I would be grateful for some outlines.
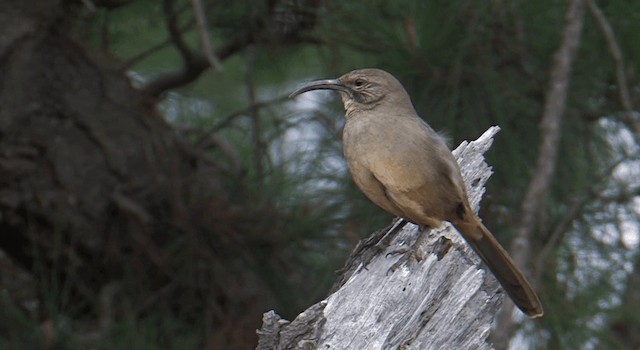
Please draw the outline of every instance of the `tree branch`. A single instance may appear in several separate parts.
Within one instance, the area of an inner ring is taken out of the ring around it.
[[[210,42],[210,36],[208,32],[204,10],[202,5],[201,0],[191,0],[191,2],[195,15],[198,29],[200,36],[201,43],[203,48],[204,54],[212,68],[218,72],[223,70],[220,60],[216,57]]]
[[[289,100],[288,95],[282,95],[269,100],[256,102],[242,109],[232,113],[223,118],[206,131],[202,132],[198,139],[193,144],[198,145],[211,134],[215,133],[230,125],[236,118],[243,116],[248,116],[254,111],[276,104]]]
[[[625,161],[631,160],[627,157],[623,157],[609,165],[606,170],[590,181],[594,185],[585,194],[575,197],[572,201],[572,203],[568,210],[560,221],[551,232],[549,238],[534,260],[534,267],[533,272],[534,280],[539,280],[541,276],[547,256],[554,247],[557,247],[559,243],[575,221],[583,214],[583,209],[592,200],[601,196],[603,189],[597,189],[610,177],[617,167]]]
[[[143,51],[138,53],[132,57],[127,60],[122,66],[123,69],[129,69],[133,66],[147,57],[163,48],[172,42],[171,38],[168,38],[163,41],[159,43],[154,45]],[[194,25],[195,21],[190,21],[182,26],[179,30],[184,31],[190,29]]]
[[[197,79],[211,64],[211,58],[214,57],[221,62],[251,44],[255,43],[258,37],[264,36],[264,32],[268,30],[268,25],[277,25],[276,17],[282,17],[282,13],[274,13],[274,7],[260,18],[256,18],[254,23],[246,27],[249,28],[241,32],[214,50],[210,50],[209,55],[195,54],[183,43],[177,29],[177,25],[172,19],[170,8],[171,0],[165,0],[167,24],[172,40],[185,59],[185,65],[176,71],[162,74],[152,79],[143,85],[141,89],[153,96],[159,96],[165,91],[185,85]],[[313,11],[307,10],[297,13],[302,5],[293,3],[285,10],[293,12],[296,23],[288,23],[289,30],[277,33],[283,40],[287,39],[289,44],[307,41],[301,34],[315,23],[315,8],[320,4],[313,2]]]
[[[626,72],[623,55],[622,51],[617,41],[611,25],[597,4],[592,0],[586,0],[588,7],[595,18],[605,38],[616,67],[616,78],[620,97],[620,101],[626,113],[625,121],[636,133],[640,133],[640,124],[635,116],[626,78]]]
[[[260,111],[256,108],[249,109],[249,114],[251,121],[251,137],[253,145],[253,156],[254,166],[256,174],[256,178],[261,179],[263,175],[264,168],[263,159],[264,145],[262,139],[262,129]],[[256,93],[255,74],[255,66],[256,50],[255,45],[248,45],[246,57],[247,56],[245,80],[249,102],[250,106],[255,106],[257,101]]]
[[[167,25],[167,28],[169,32],[169,38],[183,58],[185,66],[191,66],[196,57],[191,51],[187,44],[182,37],[182,33],[178,25],[178,21],[177,14],[173,7],[173,0],[163,0],[163,11]]]
[[[511,245],[510,253],[518,266],[528,266],[530,262],[530,238],[536,225],[536,220],[548,197],[549,189],[553,181],[553,174],[555,170],[561,131],[561,123],[565,109],[572,64],[580,42],[584,16],[584,0],[572,0],[569,4],[566,15],[566,23],[560,45],[554,55],[552,67],[540,125],[540,141],[538,155],[534,172],[522,202],[520,222],[516,230],[515,237]],[[513,321],[511,316],[513,312],[513,303],[508,303],[503,310],[493,336],[499,347],[505,347],[513,330]]]
[[[201,55],[196,55],[190,65],[182,68],[177,71],[165,73],[156,77],[143,85],[142,90],[153,96],[159,96],[165,91],[185,85],[195,80],[209,67],[209,63],[205,56]],[[246,47],[249,44],[253,42],[253,33],[248,30],[239,34],[219,47],[215,51],[215,55],[222,61]]]

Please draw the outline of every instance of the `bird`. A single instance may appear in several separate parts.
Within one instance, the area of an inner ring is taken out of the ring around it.
[[[544,313],[541,302],[524,274],[471,208],[458,163],[443,138],[418,115],[406,90],[392,74],[377,68],[355,70],[333,79],[311,81],[303,84],[290,94],[290,99],[309,91],[323,89],[337,91],[340,95],[345,112],[345,123],[342,134],[343,151],[349,171],[355,183],[367,198],[387,212],[425,228],[438,228],[446,220],[456,228],[493,274],[517,307],[530,318],[541,317]]]

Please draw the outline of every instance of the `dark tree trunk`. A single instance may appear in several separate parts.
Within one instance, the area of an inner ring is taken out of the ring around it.
[[[277,298],[260,269],[266,269],[251,247],[259,246],[264,250],[276,246],[268,220],[281,220],[271,205],[245,199],[221,185],[224,162],[205,157],[201,150],[181,137],[155,110],[156,98],[169,89],[190,83],[208,68],[207,60],[190,51],[185,66],[160,76],[138,89],[132,87],[121,64],[78,43],[73,36],[81,12],[95,6],[111,7],[126,4],[128,0],[89,1],[57,0],[0,0],[0,215],[0,260],[6,254],[12,262],[21,265],[36,284],[35,291],[47,294],[66,317],[98,320],[98,329],[114,310],[103,310],[107,304],[137,319],[161,306],[167,315],[183,318],[174,322],[198,325],[203,348],[246,348],[255,343],[260,313]],[[270,7],[256,25],[219,44],[214,50],[220,60],[228,58],[265,34],[264,25],[277,27],[282,10],[269,1]],[[306,15],[286,31],[273,31],[278,42],[295,43],[298,31],[313,24]],[[39,323],[52,318],[45,306],[35,311]],[[266,221],[259,233],[252,225],[258,220]],[[44,305],[45,295],[40,295],[40,305]],[[174,41],[181,42],[179,33]],[[288,11],[302,11],[292,7]]]
[[[0,199],[0,248],[30,271],[37,271],[75,287],[73,292],[92,300],[100,288],[126,271],[136,273],[142,278],[161,284],[164,275],[170,275],[162,248],[169,231],[184,231],[198,228],[215,210],[215,203],[220,203],[224,195],[215,183],[215,170],[199,161],[177,135],[154,110],[154,100],[133,89],[124,74],[103,58],[92,57],[69,37],[65,13],[73,10],[60,1],[4,1],[0,2],[0,23],[4,24],[0,37]],[[187,208],[207,208],[208,212],[192,213]],[[61,272],[56,276],[49,276],[53,270]],[[149,261],[156,269],[145,268]],[[216,200],[208,203],[207,195]]]

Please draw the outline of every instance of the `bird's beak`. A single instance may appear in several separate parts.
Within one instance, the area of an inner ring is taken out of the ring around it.
[[[306,83],[297,89],[289,95],[289,98],[293,98],[300,94],[313,90],[326,89],[341,91],[353,96],[353,91],[342,83],[337,79],[330,79],[328,80],[319,80]]]

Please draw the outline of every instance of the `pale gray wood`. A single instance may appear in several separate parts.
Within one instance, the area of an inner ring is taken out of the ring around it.
[[[264,314],[262,327],[259,331],[259,349],[487,349],[491,346],[486,342],[493,318],[501,305],[503,297],[500,287],[491,273],[479,267],[480,260],[453,227],[448,223],[429,232],[428,238],[421,247],[423,258],[420,262],[412,260],[391,271],[391,267],[402,257],[397,254],[388,254],[413,244],[417,236],[417,226],[408,223],[393,236],[388,247],[380,248],[376,245],[388,231],[401,226],[399,219],[388,228],[377,232],[358,245],[347,262],[331,294],[324,300],[312,306],[291,322],[283,320],[272,311]],[[484,185],[493,172],[485,162],[483,155],[490,147],[499,127],[493,126],[474,142],[463,142],[454,152],[467,185],[470,202],[476,212],[484,191]]]

